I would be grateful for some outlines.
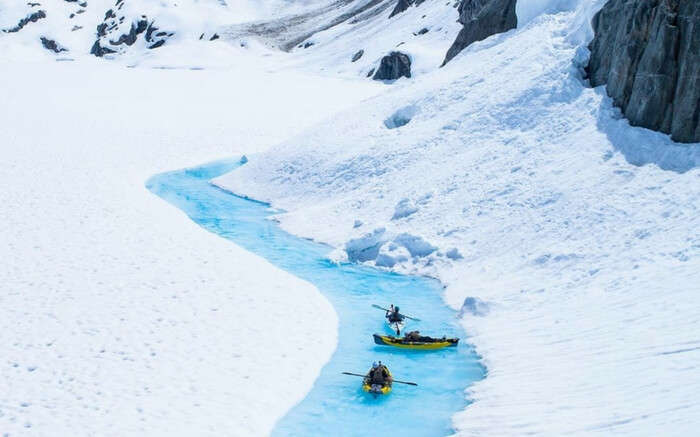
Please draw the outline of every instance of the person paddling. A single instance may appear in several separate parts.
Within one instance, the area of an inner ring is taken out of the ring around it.
[[[367,373],[366,377],[371,385],[375,385],[384,386],[391,383],[391,376],[389,372],[387,367],[379,361],[372,364],[372,368]]]
[[[403,321],[405,317],[399,312],[400,308],[391,304],[389,310],[386,314],[386,318],[388,319],[390,323],[394,323]]]

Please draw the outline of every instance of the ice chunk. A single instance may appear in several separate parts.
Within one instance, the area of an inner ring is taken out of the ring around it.
[[[434,252],[437,248],[425,240],[421,237],[412,235],[407,233],[402,233],[393,240],[396,244],[400,245],[406,248],[412,257],[424,257],[429,255]]]
[[[419,209],[412,201],[407,198],[404,198],[396,204],[394,213],[391,219],[396,220],[407,217],[413,214],[419,210]]]
[[[363,262],[377,259],[381,246],[386,242],[385,233],[385,228],[377,228],[372,232],[364,235],[358,238],[349,240],[344,247],[348,257],[349,262]]]
[[[418,112],[418,108],[414,105],[410,105],[399,109],[392,114],[391,116],[384,120],[384,124],[388,129],[392,129],[396,128],[401,127],[409,123],[412,119]]]
[[[375,262],[376,266],[392,268],[398,263],[404,262],[409,260],[410,254],[407,249],[396,245],[392,243],[382,246]]]
[[[467,297],[464,301],[461,309],[459,314],[460,318],[466,314],[477,316],[483,316],[487,315],[490,309],[488,303],[485,302],[475,297]]]

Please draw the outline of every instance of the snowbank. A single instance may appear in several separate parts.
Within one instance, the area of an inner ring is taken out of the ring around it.
[[[283,228],[337,246],[336,255],[403,272],[437,275],[447,286],[445,298],[455,309],[462,309],[462,320],[489,369],[488,377],[469,391],[474,403],[454,419],[459,435],[610,435],[689,434],[700,425],[700,408],[693,400],[700,386],[700,378],[694,363],[700,359],[700,287],[700,215],[700,145],[678,146],[664,135],[629,126],[602,91],[588,88],[582,77],[588,21],[599,2],[523,2],[518,11],[523,19],[521,29],[474,44],[444,68],[393,86],[390,90],[261,155],[252,157],[245,167],[216,181],[226,189],[270,202],[288,212],[277,216]],[[404,107],[417,108],[408,123],[385,124]],[[348,48],[348,56],[361,47]]]
[[[332,307],[315,288],[225,240],[204,231],[176,209],[149,192],[143,184],[153,174],[229,156],[260,151],[374,92],[375,87],[295,74],[271,74],[250,65],[233,70],[198,70],[128,69],[96,61],[77,63],[2,63],[4,104],[0,112],[0,186],[0,216],[3,222],[0,281],[0,430],[11,435],[265,435],[293,404],[303,398],[335,346],[337,318]]]

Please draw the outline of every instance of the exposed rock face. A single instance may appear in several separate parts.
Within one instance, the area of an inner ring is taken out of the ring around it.
[[[12,33],[20,31],[24,27],[31,22],[36,22],[41,19],[46,18],[46,14],[44,10],[41,10],[34,12],[26,17],[21,19],[18,24],[11,28],[2,30],[7,33]]]
[[[592,87],[607,84],[606,89],[616,106],[620,107],[631,124],[671,134],[672,139],[679,142],[700,142],[700,129],[698,122],[700,115],[700,2],[693,0],[610,0],[593,19],[595,38],[590,44],[591,56],[587,69]]]
[[[448,51],[442,66],[447,63],[465,48],[475,42],[480,41],[495,34],[505,32],[517,27],[516,0],[462,0],[458,9],[460,16],[458,21],[464,26]]]
[[[390,19],[394,16],[407,10],[410,6],[414,5],[418,6],[426,0],[398,0],[396,6],[392,11],[389,17]]]
[[[109,9],[106,13],[103,22],[97,25],[97,38],[91,49],[91,54],[101,57],[107,54],[119,52],[123,47],[133,45],[138,39],[142,35],[149,49],[155,49],[165,44],[167,38],[171,37],[173,33],[160,31],[155,25],[153,20],[149,20],[147,16],[143,15],[136,19],[128,19],[123,15],[119,17],[117,12],[121,10],[124,5],[124,0],[117,0],[114,9]],[[128,25],[128,31],[125,29]]]
[[[363,55],[365,50],[361,49],[355,53],[352,57],[352,58],[351,62],[355,62],[360,59]]]
[[[59,53],[68,51],[67,49],[61,46],[53,40],[43,37],[41,37],[40,40],[44,48],[48,50],[52,51],[55,53]]]
[[[411,61],[409,56],[403,53],[395,51],[381,59],[380,65],[373,77],[374,80],[394,80],[403,77],[411,78]]]

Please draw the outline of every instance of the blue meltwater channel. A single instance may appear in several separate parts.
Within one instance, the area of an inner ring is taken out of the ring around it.
[[[327,259],[330,247],[288,234],[269,218],[275,212],[266,204],[239,197],[210,184],[208,180],[235,169],[239,164],[235,159],[207,164],[200,167],[170,172],[154,176],[145,184],[151,191],[183,211],[200,226],[266,259],[274,265],[315,285],[333,305],[339,317],[338,346],[330,361],[325,366],[308,395],[278,422],[272,434],[278,436],[369,436],[374,435],[425,436],[444,436],[452,433],[451,416],[468,405],[465,390],[470,384],[484,377],[485,371],[473,349],[464,339],[465,333],[457,323],[456,313],[447,307],[441,298],[442,288],[437,280],[401,275],[356,264],[336,264]],[[409,322],[405,328],[419,330],[424,335],[462,337],[459,347],[427,352],[401,350],[373,344],[372,333],[388,333],[383,312],[370,306],[375,303],[381,305],[398,304],[404,313],[420,318],[420,322]],[[365,373],[375,360],[386,363],[396,379],[416,382],[418,387],[395,384],[391,394],[375,398],[361,390],[361,378],[343,375],[343,371]]]

